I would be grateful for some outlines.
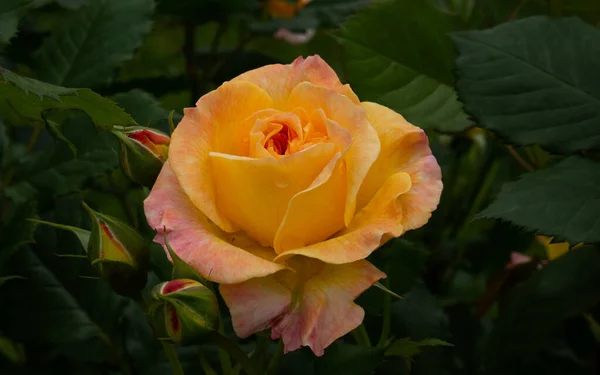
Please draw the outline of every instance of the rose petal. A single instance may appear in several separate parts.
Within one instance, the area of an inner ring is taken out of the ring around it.
[[[347,175],[345,162],[342,158],[352,143],[352,137],[349,131],[342,128],[336,123],[326,118],[324,111],[320,109],[313,112],[311,123],[318,129],[324,129],[330,139],[336,146],[337,153],[307,189],[294,195],[290,201],[286,213],[276,234],[274,246],[277,253],[281,253],[291,249],[303,247],[324,240],[345,227],[344,214],[346,203],[346,183]]]
[[[248,81],[257,85],[267,91],[274,101],[277,108],[284,103],[296,85],[302,82],[308,82],[337,91],[351,99],[354,103],[358,104],[359,100],[349,86],[341,83],[334,70],[318,55],[314,55],[307,58],[298,57],[292,64],[286,65],[277,64],[269,65],[253,70],[246,72],[231,81]]]
[[[332,265],[305,259],[299,263],[311,262],[307,265],[313,270],[299,269],[296,264],[296,273],[285,271],[264,278],[254,279],[238,284],[220,285],[220,291],[231,312],[234,330],[238,336],[244,337],[268,327],[272,327],[271,336],[274,340],[282,336],[286,353],[308,345],[317,356],[324,355],[324,349],[337,339],[354,329],[361,323],[364,317],[364,310],[353,302],[360,294],[380,279],[387,276],[365,260],[343,265]],[[306,279],[301,279],[306,272],[313,273]]]
[[[337,153],[308,188],[292,197],[289,203],[286,213],[276,234],[274,246],[276,252],[281,253],[287,250],[306,246],[318,242],[327,238],[344,227],[344,219],[346,179],[346,172],[345,165],[341,157],[342,153]]]
[[[320,143],[296,153],[279,158],[269,157],[258,159],[211,153],[216,191],[216,200],[223,213],[251,236],[265,246],[273,246],[275,235],[291,199],[295,194],[308,188],[334,155],[335,147],[334,143]]]
[[[399,236],[403,232],[402,217],[402,206],[398,204],[400,197],[411,189],[411,178],[406,172],[400,172],[388,178],[388,179],[368,205],[361,210],[353,219],[349,227],[340,232],[329,240],[304,247],[283,252],[276,257],[275,261],[283,261],[294,255],[300,255],[321,260],[328,263],[337,264],[352,262],[365,258],[382,244],[385,235]]]
[[[347,129],[352,135],[352,144],[344,157],[347,168],[346,207],[344,217],[345,224],[349,224],[355,212],[356,199],[360,186],[371,166],[379,156],[380,142],[376,132],[368,123],[365,110],[360,106],[356,105],[346,97],[334,91],[305,82],[296,86],[290,95],[286,104],[288,109],[301,107],[310,112],[319,108],[323,110],[327,118],[333,121],[343,128]]]
[[[181,259],[192,266],[203,276],[213,281],[221,283],[238,283],[256,277],[266,276],[285,268],[285,266],[271,262],[275,254],[272,249],[260,247],[246,235],[241,233],[229,234],[222,231],[214,224],[199,210],[193,205],[181,187],[168,162],[165,163],[149,196],[144,202],[144,207],[149,225],[158,232],[155,241],[164,245],[162,232],[166,229],[169,244]]]
[[[443,186],[441,179],[441,170],[428,145],[428,139],[423,130],[410,124],[399,114],[388,108],[375,103],[363,102],[362,105],[366,110],[368,120],[378,133],[381,144],[381,153],[369,171],[358,194],[358,205],[359,209],[368,203],[388,177],[400,171],[409,173],[411,177],[412,187],[410,191],[400,197],[403,216],[402,223],[405,230],[415,229],[425,224],[438,205]]]
[[[210,161],[209,152],[216,151],[214,147],[221,137],[225,136],[231,141],[248,142],[249,131],[247,118],[259,111],[273,107],[273,102],[266,92],[260,88],[248,82],[226,82],[219,88],[203,96],[197,103],[195,108],[185,108],[184,117],[173,133],[169,153],[170,163],[183,189],[193,204],[222,229],[228,232],[233,232],[238,229],[229,219],[220,212],[216,205],[212,166]]]

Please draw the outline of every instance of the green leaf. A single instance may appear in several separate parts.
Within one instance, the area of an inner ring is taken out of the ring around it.
[[[366,375],[371,374],[374,370],[383,360],[383,349],[377,348],[372,348],[355,345],[336,343],[327,349],[324,356],[318,359],[315,363],[314,375]]]
[[[73,233],[77,238],[80,242],[86,252],[87,249],[91,232],[87,230],[72,226],[66,225],[35,219],[30,219],[28,220],[37,223],[47,225],[55,228],[69,231]]]
[[[417,282],[403,300],[392,302],[392,334],[396,337],[408,337],[412,340],[419,341],[429,339],[433,337],[445,340],[449,338],[449,319],[444,310],[439,304],[435,297],[422,282]],[[413,374],[438,374],[451,367],[451,360],[448,351],[441,348],[431,348],[417,357],[411,366]]]
[[[116,156],[112,150],[106,150],[98,149],[87,153],[83,153],[76,158],[63,162],[43,171],[32,177],[29,181],[35,188],[49,190],[56,196],[67,194],[79,190],[88,181],[92,178],[102,175],[115,166],[114,160]]]
[[[143,126],[149,126],[162,129],[160,130],[168,130],[167,124],[170,112],[163,108],[158,100],[149,93],[139,89],[134,89],[128,92],[116,94],[111,98],[129,113],[130,113],[137,122]],[[176,119],[177,123],[181,119],[181,115],[177,114]]]
[[[21,276],[15,275],[11,275],[9,276],[4,276],[0,277],[0,286],[4,285],[7,282],[11,280],[21,279],[25,279]]]
[[[151,29],[150,16],[153,9],[153,0],[97,0],[73,13],[45,42],[37,53],[39,78],[44,81],[59,85],[71,87],[88,87],[105,85],[111,82],[115,70],[121,63],[132,58],[134,50],[141,45],[144,37]]]
[[[12,37],[16,34],[19,20],[26,10],[35,0],[3,0],[0,4],[0,45],[8,43]]]
[[[413,357],[421,353],[423,347],[428,347],[443,346],[452,347],[453,345],[445,341],[438,339],[430,338],[415,342],[407,338],[404,338],[395,340],[386,350],[385,353],[386,356],[397,356],[409,360]]]
[[[574,250],[551,262],[526,281],[516,286],[510,293],[490,334],[485,351],[486,368],[495,370],[491,373],[505,374],[512,373],[513,366],[532,358],[543,346],[549,343],[557,328],[566,318],[577,315],[592,306],[600,300],[600,253],[596,247],[586,246]]]
[[[88,89],[73,89],[56,86],[18,75],[6,69],[0,67],[0,72],[3,78],[0,82],[0,109],[2,109],[2,117],[8,122],[15,124],[28,124],[32,122],[43,122],[43,113],[48,110],[55,109],[76,109],[84,111],[99,129],[110,130],[114,125],[131,126],[137,125],[133,118],[120,108],[112,101],[101,96]]]
[[[14,204],[14,202],[4,201],[3,206],[5,216],[2,225],[0,225],[0,273],[4,273],[7,262],[13,255],[18,250],[25,245],[34,242],[35,223],[26,221],[27,219],[36,216],[35,202],[28,202],[24,204]]]
[[[26,355],[25,352],[25,348],[21,345],[15,342],[4,336],[0,336],[0,353],[4,357],[13,363],[24,364]]]
[[[361,100],[376,102],[389,107],[406,117],[411,122],[421,127],[451,132],[465,130],[470,124],[452,87],[452,60],[455,54],[451,41],[446,34],[459,28],[461,23],[458,17],[443,13],[424,1],[398,0],[378,4],[350,19],[336,35],[345,51],[346,77]]]
[[[60,5],[66,8],[71,9],[77,9],[81,7],[82,6],[86,5],[91,1],[89,0],[56,0]]]
[[[512,22],[488,30],[454,33],[453,38],[461,54],[456,61],[458,81],[457,86],[461,98],[465,103],[467,111],[474,115],[482,126],[498,133],[512,144],[519,145],[538,144],[552,151],[560,153],[572,153],[580,150],[600,148],[600,77],[597,73],[600,59],[600,31],[576,18],[554,20],[544,17],[534,17]]]
[[[479,214],[478,218],[497,218],[509,221],[530,230],[535,230],[545,235],[556,236],[569,242],[573,245],[580,242],[600,242],[600,222],[597,217],[600,209],[600,192],[597,188],[600,184],[600,164],[575,156],[567,159],[549,168],[525,174],[520,180],[504,184],[499,194],[492,204]]]
[[[81,342],[94,338],[103,340],[103,333],[66,289],[31,251],[22,251],[15,261],[15,271],[27,279],[12,287],[0,289],[0,294],[3,301],[3,308],[0,313],[2,317],[0,325],[10,336],[24,342],[35,342],[41,344],[63,345],[74,341]],[[15,317],[19,317],[18,324],[14,321]]]

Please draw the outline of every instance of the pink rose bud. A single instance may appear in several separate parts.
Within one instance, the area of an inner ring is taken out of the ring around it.
[[[121,160],[124,172],[134,181],[142,185],[151,187],[153,184],[164,163],[167,159],[170,140],[169,136],[155,129],[143,127],[134,127],[120,128],[116,127],[112,132],[120,139],[122,153]]]
[[[155,322],[156,333],[159,338],[186,345],[198,342],[215,330],[218,324],[219,310],[217,298],[211,290],[199,282],[189,279],[177,279],[154,286],[152,296],[154,300],[151,310],[151,314]]]
[[[83,202],[83,204],[92,219],[92,229],[87,248],[88,257],[91,263],[98,271],[102,279],[106,280],[117,293],[127,296],[135,296],[145,286],[147,279],[147,266],[149,259],[149,255],[145,241],[134,229],[114,218],[93,210]]]

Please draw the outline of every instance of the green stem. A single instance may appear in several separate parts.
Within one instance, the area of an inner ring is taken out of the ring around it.
[[[254,353],[251,357],[255,364],[255,365],[259,372],[262,372],[267,350],[269,345],[269,337],[267,332],[260,332],[255,336],[257,336],[256,347],[255,345]]]
[[[180,362],[176,351],[174,345],[161,340],[160,340],[165,354],[168,360],[172,370],[173,375],[184,375],[184,372]]]
[[[391,295],[388,293],[384,293],[383,310],[383,315],[382,330],[380,338],[376,348],[384,348],[387,342],[388,338],[391,328]],[[389,279],[385,279],[385,286],[389,288]]]
[[[206,359],[203,352],[201,350],[200,355],[200,363],[205,375],[218,375],[215,370],[214,370],[210,364]]]
[[[281,359],[283,356],[284,350],[284,346],[283,341],[284,340],[280,339],[277,345],[277,347],[275,353],[271,359],[267,368],[265,375],[275,375],[277,372]]]
[[[594,319],[592,315],[588,313],[584,313],[583,315],[586,320],[587,320],[591,330],[597,343],[600,343],[600,326],[596,320]]]
[[[245,352],[236,344],[231,340],[225,337],[217,332],[213,332],[210,336],[210,341],[215,344],[238,362],[246,372],[249,375],[258,375],[258,372],[255,370],[254,365]]]
[[[232,373],[232,365],[231,360],[227,351],[219,349],[218,352],[220,362],[223,375],[228,375]],[[224,333],[224,326],[222,317],[219,317],[219,333],[222,334]]]
[[[370,347],[372,346],[371,342],[365,327],[364,324],[360,324],[357,328],[352,331],[352,334],[359,345]]]
[[[178,357],[175,347],[171,344],[163,340],[159,340],[161,343],[164,353],[168,360],[173,373],[173,375],[184,375],[184,372]],[[146,316],[148,322],[152,327],[154,332],[156,330],[151,320],[148,315],[149,311],[149,307],[143,295],[141,293],[135,300],[138,304]]]

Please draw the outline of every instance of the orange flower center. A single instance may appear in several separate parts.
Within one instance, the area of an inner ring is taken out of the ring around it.
[[[290,143],[298,138],[297,137],[296,133],[285,124],[281,124],[282,128],[276,133],[272,135],[265,139],[264,146],[266,150],[272,154],[281,155],[288,155],[290,152]]]

